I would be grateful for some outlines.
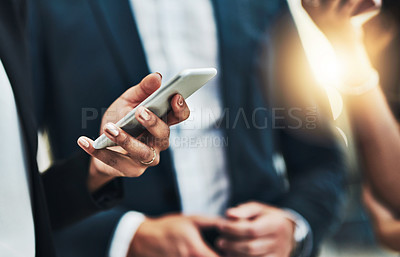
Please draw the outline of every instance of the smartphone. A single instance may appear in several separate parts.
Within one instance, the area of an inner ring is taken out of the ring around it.
[[[181,94],[185,100],[209,81],[216,76],[217,72],[216,68],[204,68],[202,69],[187,69],[181,72],[168,82],[168,83],[161,87],[136,107],[126,115],[126,116],[116,123],[116,125],[134,137],[137,137],[143,133],[146,129],[135,119],[135,113],[139,106],[143,106],[147,108],[159,117],[164,118],[171,109],[170,101],[173,96],[177,94]],[[103,134],[94,141],[94,149],[101,149],[112,146],[116,144],[108,138]]]

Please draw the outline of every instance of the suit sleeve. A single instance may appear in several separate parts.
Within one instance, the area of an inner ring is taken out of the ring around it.
[[[109,256],[110,243],[111,243],[112,236],[121,218],[126,212],[125,208],[117,207],[106,211],[98,213],[82,221],[62,229],[54,233],[54,241],[59,255],[65,257],[77,257],[100,256]]]
[[[42,175],[42,179],[45,191],[51,222],[54,229],[58,229],[80,220],[93,214],[96,212],[110,208],[116,205],[123,196],[122,184],[120,178],[112,181],[93,194],[89,192],[87,185],[89,165],[89,156],[82,151],[67,160],[56,163]]]
[[[329,144],[319,145],[313,144],[289,133],[282,132],[281,136],[281,149],[286,163],[287,173],[290,189],[287,194],[283,196],[278,204],[282,207],[294,210],[304,217],[310,225],[313,235],[313,251],[316,252],[323,238],[332,227],[332,225],[339,221],[340,210],[344,197],[344,179],[345,167],[343,158],[339,146],[333,141]]]
[[[276,145],[285,160],[289,189],[277,203],[280,207],[294,210],[306,219],[310,225],[313,235],[313,250],[315,255],[324,236],[337,224],[340,213],[340,208],[344,199],[344,180],[346,165],[343,149],[333,132],[331,107],[325,91],[321,86],[317,85],[312,74],[297,32],[290,15],[287,11],[278,21],[272,34],[270,49],[263,49],[263,61],[273,59],[272,72],[262,74],[273,74],[273,79],[263,78],[264,83],[267,87],[266,95],[273,107],[280,108],[285,113],[281,119],[277,121],[276,137]],[[265,63],[262,67],[266,67]]]

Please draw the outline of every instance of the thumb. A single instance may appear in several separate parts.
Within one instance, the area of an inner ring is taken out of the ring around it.
[[[139,84],[130,88],[123,94],[122,94],[121,98],[129,102],[134,105],[136,105],[142,102],[159,88],[160,88],[162,80],[162,75],[159,73],[152,73],[144,78]]]
[[[197,256],[208,257],[218,257],[220,256],[205,243],[203,241],[199,246],[197,250]]]
[[[212,228],[217,226],[217,224],[223,220],[221,217],[216,217],[198,216],[190,216],[191,221],[198,227],[201,228]]]
[[[274,208],[267,205],[261,203],[255,202],[251,202],[243,204],[242,204],[236,207],[228,209],[226,213],[227,218],[234,219],[250,219],[258,216],[263,213],[264,213],[272,208]]]

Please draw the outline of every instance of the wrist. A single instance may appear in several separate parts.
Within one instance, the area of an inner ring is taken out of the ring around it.
[[[379,75],[377,71],[373,69],[370,69],[362,79],[363,80],[354,80],[350,81],[343,86],[343,87],[339,89],[344,95],[349,96],[358,96],[363,95],[372,90],[378,87],[380,83],[380,79]]]
[[[98,169],[96,164],[97,160],[92,158],[90,162],[88,177],[88,179],[87,183],[89,192],[93,193],[100,189],[103,186],[112,180],[116,178],[117,177],[103,172]],[[103,165],[105,164],[100,164]]]
[[[146,252],[146,248],[149,248],[148,242],[159,242],[154,233],[158,232],[158,229],[153,227],[153,219],[146,217],[143,216],[143,220],[142,220],[140,225],[137,228],[134,235],[131,240],[129,249],[128,254],[128,256],[142,256],[144,252],[145,254]]]
[[[118,223],[113,235],[110,247],[109,254],[110,257],[120,257],[133,256],[131,252],[132,252],[132,242],[136,235],[138,229],[146,218],[144,214],[134,211],[130,211],[123,215]]]
[[[293,240],[294,242],[292,251],[291,256],[297,257],[301,256],[302,257],[306,257],[311,255],[312,249],[312,232],[310,226],[306,220],[299,214],[295,211],[290,209],[284,209],[287,219],[293,222],[294,226]]]
[[[371,72],[375,71],[371,63],[368,55],[365,50],[363,46],[361,46],[354,49],[347,53],[342,53],[338,55],[339,64],[341,64],[341,68],[342,78],[344,86],[349,87],[357,86],[370,76]]]

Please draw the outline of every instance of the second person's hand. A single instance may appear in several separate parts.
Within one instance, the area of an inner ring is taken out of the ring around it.
[[[169,215],[154,219],[148,218],[141,224],[135,234],[130,246],[128,257],[145,257],[149,256],[156,257],[172,256],[177,257],[191,257],[195,256],[202,257],[218,257],[217,253],[210,248],[203,239],[201,235],[201,230],[203,229],[216,227],[218,222],[220,221],[220,218],[197,216],[185,216],[178,214],[174,215]]]
[[[222,236],[217,242],[218,247],[228,256],[255,257],[267,256],[270,257],[289,257],[295,246],[294,235],[295,225],[292,220],[288,219],[288,216],[285,211],[262,203],[254,202],[249,202],[227,210],[227,216],[228,220],[219,224],[219,229]]]
[[[343,88],[348,88],[357,87],[366,83],[366,80],[374,77],[374,70],[372,66],[363,41],[363,28],[355,25],[352,20],[354,14],[365,0],[302,0],[303,6],[319,29],[324,33],[335,51],[340,71],[340,78],[342,85],[339,85]]]

